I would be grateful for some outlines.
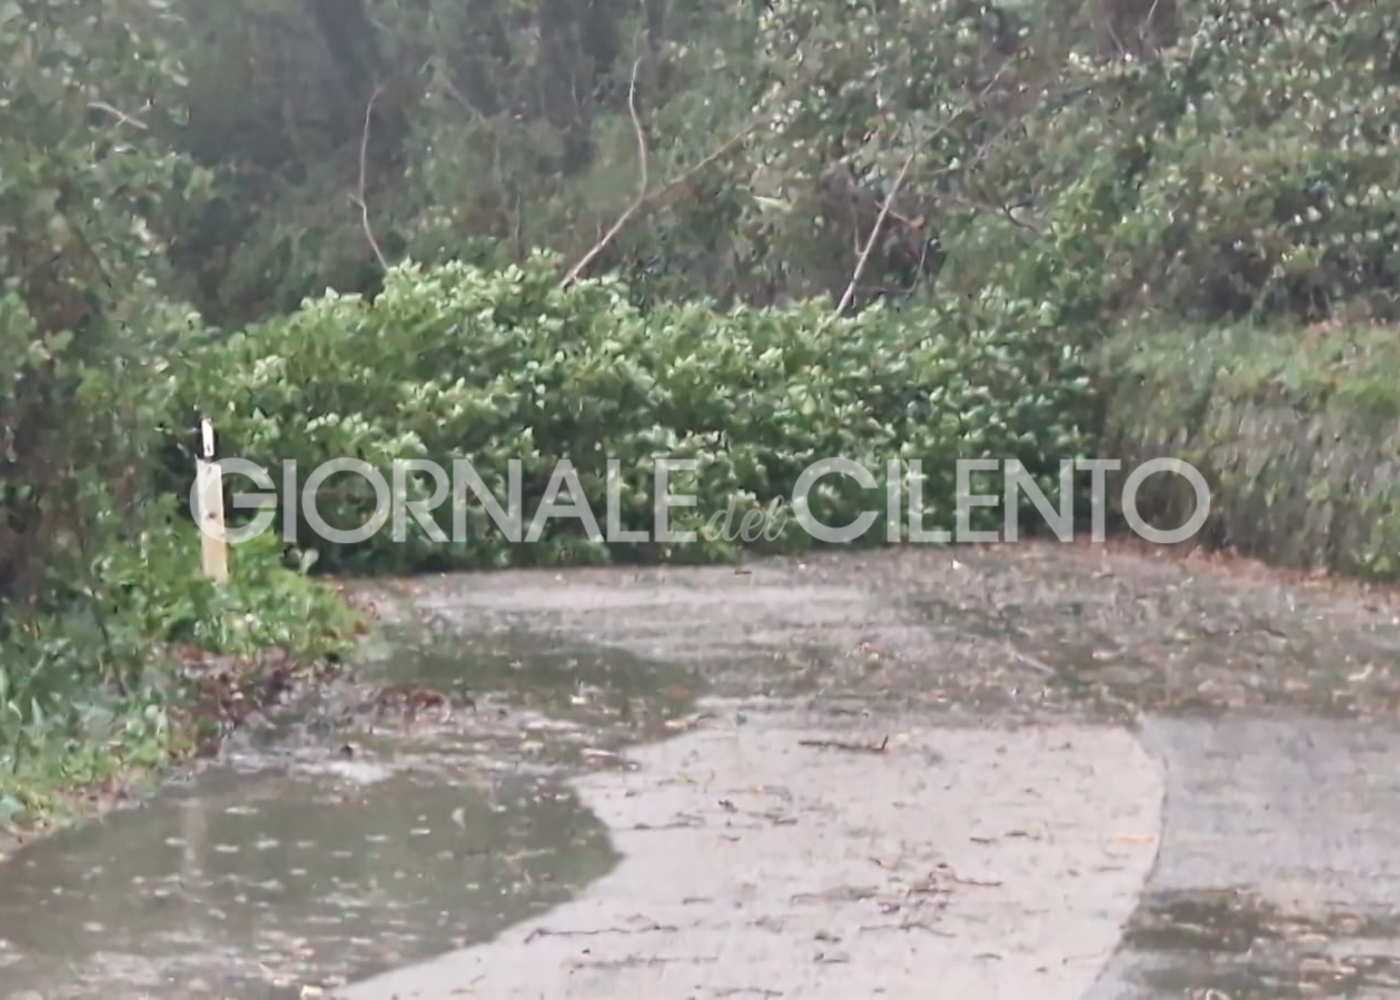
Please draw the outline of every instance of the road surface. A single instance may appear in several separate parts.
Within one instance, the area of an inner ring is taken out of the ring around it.
[[[345,1000],[434,1000],[455,997],[527,998],[918,997],[1102,1000],[1181,997],[1400,996],[1400,742],[1393,671],[1400,632],[1388,601],[1234,570],[1078,548],[921,551],[730,569],[519,573],[425,584],[412,596],[418,615],[468,631],[519,626],[697,666],[708,686],[688,724],[669,738],[627,749],[631,769],[592,773],[573,783],[584,805],[608,827],[621,862],[572,900],[478,944],[361,980],[336,993]]]

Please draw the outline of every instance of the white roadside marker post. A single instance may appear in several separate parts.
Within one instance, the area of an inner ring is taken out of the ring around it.
[[[210,419],[199,414],[197,418],[196,471],[199,508],[196,512],[201,540],[202,568],[204,575],[218,584],[226,583],[228,578],[228,559],[224,515],[222,472],[216,453],[214,432]]]

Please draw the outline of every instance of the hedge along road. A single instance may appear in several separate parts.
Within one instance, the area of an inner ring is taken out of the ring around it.
[[[911,996],[1140,998],[1400,995],[1400,780],[1396,774],[1399,620],[1390,600],[1229,566],[1174,561],[1088,547],[1024,544],[980,549],[910,549],[863,557],[842,554],[735,569],[616,570],[446,579],[414,590],[414,614],[463,634],[518,626],[696,667],[708,693],[676,736],[627,749],[628,768],[599,770],[573,783],[583,802],[607,827],[621,859],[609,873],[557,908],[507,928],[489,941],[364,979],[337,992],[345,1000],[654,996],[666,998]]]

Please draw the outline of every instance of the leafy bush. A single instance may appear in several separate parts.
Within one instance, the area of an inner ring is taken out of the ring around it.
[[[137,0],[84,2],[0,4],[0,56],[7,68],[5,95],[0,104],[0,393],[0,601],[26,602],[43,594],[66,559],[86,560],[104,544],[104,536],[131,523],[124,509],[142,497],[149,445],[164,412],[162,359],[186,330],[185,318],[155,291],[162,247],[150,230],[166,198],[174,205],[197,185],[197,175],[183,158],[171,154],[138,128],[119,123],[110,88],[124,86],[162,99],[141,124],[150,133],[166,126],[167,50],[143,31],[160,7]]]
[[[97,555],[85,575],[67,574],[68,602],[49,602],[44,610],[10,617],[0,665],[0,829],[44,815],[55,805],[54,792],[71,787],[85,787],[164,765],[189,748],[190,727],[174,720],[191,706],[190,676],[183,668],[184,659],[216,657],[225,663],[254,662],[267,650],[280,650],[295,664],[343,650],[359,620],[335,593],[283,564],[282,549],[273,538],[257,539],[237,549],[234,578],[223,588],[199,575],[199,539],[193,527],[177,518],[173,504],[163,503],[150,513],[149,526]]]
[[[1073,314],[1098,315],[1131,327],[1141,319],[1175,325],[1296,316],[1308,321],[1338,315],[1400,319],[1394,288],[1400,280],[1400,155],[1400,62],[1400,11],[1385,5],[1334,5],[1295,0],[1213,1],[1191,6],[1191,19],[1177,46],[1144,63],[1071,58],[1057,71],[1015,140],[1000,144],[982,173],[1006,185],[992,201],[1030,193],[1040,205],[1040,230],[1032,237],[1005,224],[949,234],[965,282],[1006,281],[1021,294],[1049,298]]]
[[[1273,329],[1245,326],[1151,331],[1115,341],[1102,359],[1110,386],[1105,447],[1128,464],[1169,453],[1197,467],[1211,489],[1211,507],[1202,538],[1278,564],[1384,580],[1400,578],[1400,464],[1400,398],[1396,391],[1400,352],[1393,330],[1366,325],[1317,328],[1302,336],[1292,325]],[[1195,512],[1193,490],[1178,476],[1153,476],[1144,482],[1139,508],[1163,528],[1176,528]]]
[[[329,294],[292,315],[255,326],[205,353],[180,377],[182,399],[214,414],[226,455],[254,461],[281,480],[282,461],[295,460],[298,496],[314,469],[331,459],[359,459],[380,470],[391,488],[394,459],[430,460],[447,471],[464,458],[503,504],[511,460],[520,459],[524,526],[531,525],[559,460],[570,460],[601,530],[606,530],[609,459],[618,462],[617,512],[624,531],[654,531],[654,458],[695,459],[694,474],[677,473],[672,493],[697,496],[697,506],[672,511],[675,531],[698,530],[732,503],[736,518],[789,497],[803,469],[818,459],[842,457],[866,464],[883,488],[890,459],[922,460],[928,528],[953,525],[954,458],[988,457],[1021,459],[1049,497],[1057,496],[1058,460],[1081,454],[1088,393],[1075,349],[1061,345],[1037,306],[994,297],[942,302],[904,313],[875,310],[830,323],[826,303],[724,313],[702,304],[633,307],[626,286],[608,277],[557,290],[557,262],[541,255],[524,267],[487,272],[462,265],[395,268],[375,300]],[[701,537],[668,550],[650,545],[605,544],[589,538],[578,519],[550,519],[536,545],[512,545],[475,501],[463,511],[468,534],[452,540],[453,503],[445,502],[433,512],[449,541],[435,541],[408,516],[404,544],[394,544],[390,524],[361,544],[327,545],[311,531],[300,503],[296,522],[281,524],[302,548],[321,551],[321,567],[381,571],[642,558],[731,559],[738,553],[731,539]],[[321,486],[317,510],[335,528],[365,525],[376,506],[370,483],[355,475]],[[840,526],[884,501],[845,477],[823,480],[811,495],[811,512],[825,524]],[[411,478],[398,500],[429,500],[433,483]],[[791,519],[770,549],[807,545]],[[995,508],[975,509],[974,526],[997,520]],[[884,535],[879,521],[866,538]]]
[[[343,635],[344,618],[330,593],[283,569],[281,551],[249,549],[238,584],[223,594],[197,576],[196,536],[154,480],[171,413],[170,360],[202,333],[200,320],[165,294],[167,242],[161,237],[200,197],[208,177],[166,140],[181,131],[181,69],[173,51],[183,24],[164,0],[21,0],[0,3],[0,56],[7,74],[0,96],[0,652],[0,825],[31,817],[54,786],[81,784],[164,761],[182,737],[166,710],[182,703],[176,643],[237,657],[278,644],[290,653],[312,655]]]

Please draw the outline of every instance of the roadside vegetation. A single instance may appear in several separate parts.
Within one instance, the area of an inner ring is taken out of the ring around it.
[[[1019,458],[1054,503],[1062,458],[1179,456],[1199,465],[1215,493],[1208,539],[1283,562],[1390,579],[1398,573],[1394,322],[1400,315],[1400,8],[1303,0],[941,0],[918,4],[815,0],[756,3],[384,0],[0,0],[0,738],[0,825],[29,828],[80,791],[111,789],[197,750],[281,675],[310,669],[349,644],[361,623],[322,576],[630,560],[736,560],[733,542],[600,545],[574,520],[549,520],[538,545],[510,544],[472,506],[465,540],[436,540],[411,521],[407,544],[326,545],[299,521],[235,549],[231,587],[202,581],[189,511],[192,409],[214,417],[226,454],[309,473],[325,458],[469,460],[496,497],[504,497],[511,459],[521,459],[525,526],[548,493],[557,460],[570,459],[593,511],[607,510],[606,460],[619,461],[621,528],[653,528],[651,457],[696,458],[673,488],[701,498],[671,519],[684,531],[730,503],[742,514],[789,494],[798,472],[817,457],[923,461],[928,528],[950,526],[953,457]],[[319,509],[331,524],[358,526],[373,507],[360,479],[328,482]],[[844,524],[871,494],[829,479],[812,504],[827,523]],[[1187,513],[1166,477],[1154,477],[1147,498],[1169,527]],[[759,549],[788,552],[812,543],[791,525]]]

